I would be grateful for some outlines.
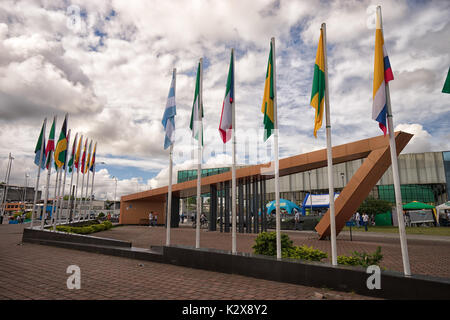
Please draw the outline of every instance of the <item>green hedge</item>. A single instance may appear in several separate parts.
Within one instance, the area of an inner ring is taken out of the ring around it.
[[[378,246],[375,252],[371,254],[369,254],[365,252],[360,252],[354,251],[352,255],[353,256],[338,256],[337,258],[338,264],[355,266],[359,265],[367,268],[368,266],[373,265],[380,265],[381,260],[383,259],[383,255],[381,253],[381,248],[382,247]]]
[[[112,223],[109,221],[104,221],[106,222],[89,225],[79,227],[65,226],[58,226],[57,225],[56,230],[63,232],[81,234],[88,234],[103,231],[112,228]]]
[[[327,254],[324,252],[305,245],[301,246],[294,246],[293,243],[286,234],[281,234],[281,245],[282,257],[285,258],[299,259],[313,261],[320,261],[325,258],[327,258]],[[272,256],[276,256],[276,233],[274,232],[266,233],[268,232],[264,232],[259,234],[255,240],[255,244],[252,248],[254,249],[254,253],[259,254]]]

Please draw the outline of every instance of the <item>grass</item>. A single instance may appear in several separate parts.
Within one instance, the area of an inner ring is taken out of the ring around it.
[[[450,236],[450,227],[406,227],[406,233],[414,235],[424,235],[445,236]],[[398,228],[393,226],[368,226],[368,232],[389,233],[398,233]],[[356,227],[352,227],[352,231],[360,231],[365,232],[363,227],[358,228]],[[350,228],[346,226],[342,229],[349,232]]]

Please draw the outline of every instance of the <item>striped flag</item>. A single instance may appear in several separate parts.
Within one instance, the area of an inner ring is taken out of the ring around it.
[[[384,45],[383,32],[381,28],[381,22],[379,16],[377,16],[376,26],[375,49],[374,69],[373,92],[373,96],[372,119],[377,121],[381,130],[386,136],[387,128],[386,120],[387,112],[386,88],[385,84],[394,79],[388,56]]]
[[[323,30],[321,29],[320,37],[315,60],[313,81],[311,97],[310,105],[315,109],[314,130],[314,135],[317,139],[317,132],[322,126],[324,104],[325,86],[325,68],[323,44]]]
[[[85,169],[86,155],[87,143],[88,139],[86,138],[84,147],[82,156],[81,161],[81,173],[83,174],[85,173]]]
[[[80,159],[81,149],[82,141],[83,137],[81,135],[79,142],[78,140],[78,145],[74,160],[74,162],[75,168],[79,169],[80,165]],[[78,170],[77,171],[78,173]]]
[[[35,160],[34,162],[38,167],[40,163],[39,164],[41,150],[44,149],[45,151],[45,135],[44,137],[44,145],[42,145],[43,134],[44,136],[45,134],[44,129],[45,124],[45,120],[41,129],[40,135],[37,142],[35,149]],[[41,168],[44,169],[45,167],[45,153],[44,151],[41,164]]]
[[[165,110],[163,115],[162,124],[164,127],[165,133],[164,150],[174,143],[174,138],[175,122],[174,118],[176,114],[175,90],[176,74],[174,70],[171,83]]]
[[[82,173],[87,173],[90,168],[91,153],[92,147],[92,141],[91,139],[89,146],[88,152],[87,159],[85,163],[85,171]]]
[[[71,153],[71,157],[68,163],[69,172],[72,172],[75,160],[75,155],[77,144],[78,133],[76,133],[76,135],[74,139],[72,148]]]
[[[446,80],[444,84],[444,86],[442,90],[442,93],[449,93],[450,95],[450,68],[449,68]]]
[[[55,161],[55,165],[59,168],[65,166],[67,147],[68,147],[67,142],[67,116],[66,114],[61,130],[58,142],[56,146],[54,155]]]
[[[194,100],[192,110],[190,124],[190,128],[192,131],[192,137],[195,139],[199,140],[199,134],[201,134],[202,138],[201,144],[203,145],[202,121],[203,115],[203,106],[199,104],[200,82],[200,73],[201,69],[200,66],[200,62],[198,65],[196,81]]]
[[[219,127],[219,131],[224,144],[225,143],[230,140],[231,136],[232,122],[232,103],[234,99],[234,74],[233,55],[232,51],[231,56],[227,82],[225,96],[223,102],[221,117]]]
[[[271,43],[266,75],[264,91],[264,94],[261,111],[264,115],[263,122],[265,131],[264,136],[264,141],[266,141],[271,135],[274,128],[274,97],[273,74],[273,68],[272,43]]]
[[[50,130],[49,139],[46,148],[45,153],[45,157],[47,161],[46,166],[46,167],[48,170],[51,162],[51,158],[49,155],[49,153],[54,151],[55,147],[54,141],[55,135],[55,124],[56,120],[55,117],[52,126]]]
[[[91,161],[90,168],[89,170],[92,172],[94,172],[95,157],[96,151],[97,142],[96,141],[94,148]]]

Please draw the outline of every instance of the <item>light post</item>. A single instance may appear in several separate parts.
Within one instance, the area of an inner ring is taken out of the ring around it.
[[[30,176],[27,171],[25,174],[25,184],[24,197],[23,204],[24,208],[24,212],[26,212],[26,196],[28,184],[28,177]]]
[[[114,213],[115,215],[116,207],[116,196],[117,182],[117,178],[115,176],[111,177],[115,180],[115,184],[114,199]]]
[[[345,173],[341,172],[340,174],[342,179],[343,185],[343,189],[345,186],[345,181],[344,183]]]

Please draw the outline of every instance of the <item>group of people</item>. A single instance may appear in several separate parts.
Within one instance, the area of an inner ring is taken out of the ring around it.
[[[374,224],[374,222],[373,218],[369,217],[370,216],[366,213],[363,213],[362,215],[358,212],[356,212],[352,217],[352,221],[354,221],[356,225],[356,227],[364,226],[366,232],[368,229],[369,224]]]

